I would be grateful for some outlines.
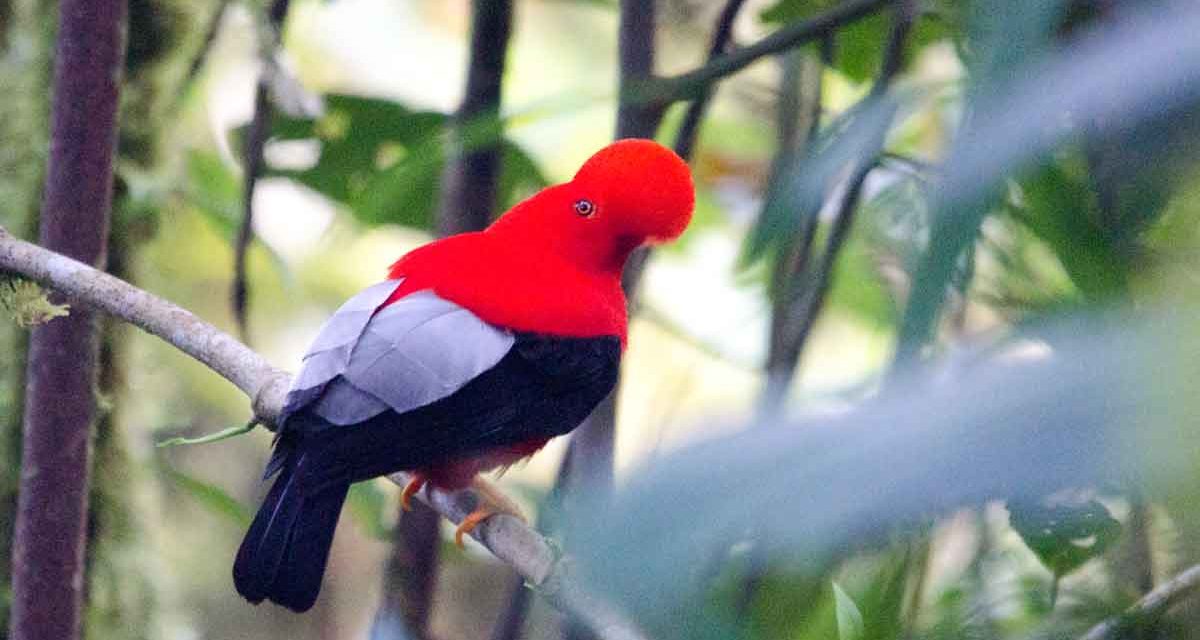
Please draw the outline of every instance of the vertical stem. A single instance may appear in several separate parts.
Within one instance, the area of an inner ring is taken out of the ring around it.
[[[96,415],[95,383],[98,335],[91,311],[76,307],[69,316],[36,328],[31,335],[27,381],[22,470],[13,558],[13,606],[10,633],[13,640],[64,639],[80,637],[91,427]],[[126,7],[125,0],[63,0],[60,5],[46,188],[41,215],[40,242],[45,247],[97,266],[104,262],[112,196],[116,122],[123,54]]]
[[[0,226],[6,226],[19,235],[28,237],[34,229],[44,181],[50,100],[45,89],[51,82],[53,43],[57,6],[52,3],[12,3],[10,21],[3,26],[8,34],[22,34],[23,46],[9,40],[0,50],[0,83],[10,94],[0,101],[0,137],[3,147],[0,157],[0,191],[3,195],[4,210],[0,212]],[[26,332],[11,323],[0,323],[0,371],[0,584],[11,584],[12,552],[20,471],[21,437],[27,349]],[[7,597],[0,600],[0,636],[8,629],[11,603]]]
[[[270,95],[270,84],[275,71],[274,54],[280,45],[282,28],[291,0],[273,0],[268,10],[267,22],[260,48],[261,68],[256,87],[254,109],[243,150],[244,163],[242,215],[234,245],[234,276],[231,294],[231,304],[241,340],[248,343],[248,304],[247,255],[253,236],[253,195],[264,166],[264,147],[270,133],[273,111]]]
[[[615,139],[634,138],[653,138],[663,113],[661,106],[632,101],[623,97],[632,94],[632,88],[650,78],[653,72],[655,49],[655,33],[656,9],[654,0],[621,0],[618,39],[619,71],[619,95],[623,96],[618,108]]]
[[[447,161],[442,176],[442,187],[437,228],[438,234],[443,237],[484,228],[490,223],[495,209],[502,157],[500,121],[502,79],[511,31],[512,11],[511,0],[474,0],[471,39],[471,53],[463,102],[456,114]]]
[[[447,159],[443,170],[436,228],[440,237],[484,229],[489,224],[495,210],[503,156],[500,114],[503,75],[512,26],[512,0],[473,0],[470,53],[463,100],[455,115],[448,143]],[[428,627],[437,577],[440,541],[440,516],[423,503],[416,502],[412,511],[404,514],[398,524],[391,558],[385,571],[384,597],[372,633],[373,638],[403,637],[398,626],[384,626],[385,622],[402,618],[408,633],[421,638],[429,637]]]

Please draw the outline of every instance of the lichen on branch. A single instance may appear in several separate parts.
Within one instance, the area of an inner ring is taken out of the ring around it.
[[[57,304],[50,301],[45,290],[35,283],[21,278],[0,273],[0,306],[16,325],[23,328],[44,324],[56,318],[69,315],[69,304]]]

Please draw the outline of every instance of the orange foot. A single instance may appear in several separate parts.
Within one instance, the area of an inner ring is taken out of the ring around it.
[[[481,504],[461,521],[455,531],[455,542],[460,548],[464,547],[463,539],[464,535],[471,533],[485,520],[494,515],[505,514],[515,517],[523,522],[527,522],[518,505],[491,484],[482,478],[476,477],[471,485],[481,497]]]
[[[428,481],[421,473],[413,473],[412,477],[403,490],[401,496],[401,506],[404,511],[412,511],[411,499]]]

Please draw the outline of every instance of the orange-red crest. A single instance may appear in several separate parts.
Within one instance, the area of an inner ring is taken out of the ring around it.
[[[583,193],[595,193],[596,214],[610,216],[619,233],[635,238],[641,242],[662,242],[676,238],[685,230],[691,218],[694,205],[694,189],[690,171],[686,163],[669,149],[651,140],[627,139],[613,143],[594,154],[580,169],[572,182]]]

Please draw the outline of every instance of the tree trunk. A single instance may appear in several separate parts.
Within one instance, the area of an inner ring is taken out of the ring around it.
[[[22,470],[13,553],[13,601],[11,633],[13,640],[77,638],[80,634],[91,427],[96,415],[95,380],[97,334],[92,312],[77,306],[69,316],[36,328],[31,334],[26,392]],[[47,180],[40,225],[40,244],[87,263],[103,264],[112,194],[117,105],[123,57],[125,0],[65,0],[60,4]]]

